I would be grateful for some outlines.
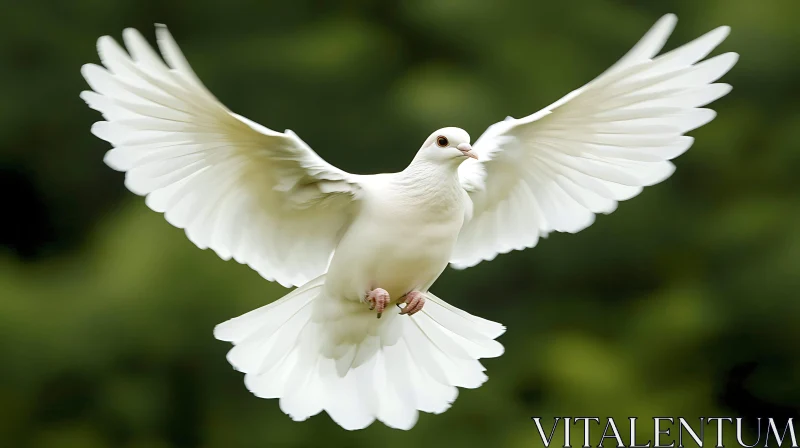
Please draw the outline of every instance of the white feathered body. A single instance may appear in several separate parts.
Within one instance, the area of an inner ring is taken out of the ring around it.
[[[488,379],[478,359],[499,356],[504,348],[494,339],[504,332],[504,326],[471,315],[442,301],[427,290],[448,264],[470,201],[460,184],[455,167],[443,167],[413,162],[404,172],[360,177],[359,207],[341,236],[327,273],[303,285],[281,300],[221,324],[215,330],[215,337],[236,344],[227,357],[233,366],[246,373],[245,384],[256,396],[280,399],[281,408],[295,420],[303,420],[323,410],[346,429],[360,429],[379,419],[391,427],[408,429],[415,424],[419,411],[439,413],[447,409],[457,396],[457,387],[476,388]],[[408,291],[422,291],[427,300],[424,310],[412,316],[400,315],[397,307],[390,305],[379,320],[364,301],[366,293],[377,287],[388,290],[394,304]]]
[[[493,125],[469,148],[469,134],[457,128],[442,128],[427,139],[408,168],[400,173],[356,177],[327,163],[293,132],[277,132],[229,111],[203,85],[164,26],[156,30],[163,61],[135,29],[123,31],[127,52],[107,35],[97,41],[103,67],[87,63],[81,70],[92,89],[80,96],[105,119],[92,126],[92,133],[114,145],[104,159],[113,168],[126,173],[125,184],[199,246],[252,267],[266,279],[297,288],[281,299],[216,326],[215,337],[235,344],[228,354],[229,363],[245,374],[245,385],[258,397],[280,399],[280,408],[297,421],[325,411],[345,429],[360,429],[378,419],[391,427],[407,429],[414,425],[419,412],[441,413],[456,399],[457,387],[476,388],[487,379],[479,359],[500,356],[504,348],[495,339],[506,330],[502,325],[466,313],[439,299],[428,290],[449,262],[462,269],[509,251],[532,247],[551,231],[576,232],[592,224],[597,213],[611,213],[620,202],[669,177],[675,167],[670,161],[688,149],[694,140],[684,134],[712,120],[716,113],[703,107],[731,91],[730,85],[715,82],[735,64],[739,55],[727,53],[703,60],[728,34],[730,28],[720,27],[683,46],[658,56],[676,22],[673,14],[662,17],[629,52],[605,73],[535,114]],[[392,301],[380,320],[364,301],[365,294],[376,287],[389,291]],[[393,304],[409,291],[420,291],[427,301],[415,315],[401,315]],[[464,150],[475,158],[463,162]]]
[[[366,292],[379,287],[385,289],[394,301],[410,291],[427,291],[448,264],[465,216],[466,204],[469,200],[460,184],[455,170],[430,164],[418,163],[399,173],[365,176],[360,211],[336,247],[328,272],[325,289],[329,295],[351,300],[363,300]]]

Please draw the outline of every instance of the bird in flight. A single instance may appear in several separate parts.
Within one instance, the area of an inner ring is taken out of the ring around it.
[[[462,270],[506,252],[533,247],[551,231],[575,233],[592,224],[597,213],[611,213],[619,203],[668,178],[676,167],[669,161],[687,151],[694,139],[684,134],[713,120],[715,111],[702,107],[730,92],[730,85],[715,82],[738,61],[736,52],[705,59],[729,34],[729,27],[720,27],[672,51],[658,55],[678,20],[672,14],[662,17],[627,54],[601,75],[537,113],[518,119],[510,117],[489,127],[473,144],[467,132],[454,126],[437,130],[425,139],[410,164],[401,172],[370,175],[352,175],[327,163],[292,131],[277,132],[231,112],[208,91],[191,68],[165,26],[155,28],[161,58],[135,29],[127,29],[122,33],[127,52],[108,35],[98,39],[98,52],[103,65],[86,64],[81,71],[91,89],[80,96],[105,119],[92,125],[92,133],[113,145],[103,159],[111,168],[125,172],[125,186],[185,233],[198,247],[250,266],[266,279],[295,289],[279,300],[216,326],[214,337],[234,344],[226,359],[244,375],[245,386],[258,397],[279,399],[280,409],[298,422],[324,411],[344,429],[361,429],[378,420],[393,428],[411,429],[420,412],[441,413],[451,406],[460,388],[477,388],[488,379],[479,359],[501,356],[504,347],[495,340],[506,327],[470,314],[437,297],[429,290],[448,264]]]

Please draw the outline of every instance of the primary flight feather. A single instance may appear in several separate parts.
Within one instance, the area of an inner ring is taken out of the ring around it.
[[[487,378],[478,359],[502,355],[503,347],[495,340],[506,328],[448,305],[428,290],[448,264],[462,269],[509,251],[532,247],[551,231],[578,232],[592,223],[596,213],[611,213],[620,202],[667,178],[675,169],[670,160],[686,151],[694,140],[683,134],[713,120],[715,112],[701,107],[730,92],[729,84],[714,83],[736,63],[737,54],[727,53],[702,61],[730,32],[724,26],[672,51],[656,57],[676,24],[675,15],[663,16],[622,59],[597,78],[539,112],[520,119],[509,118],[491,126],[472,146],[465,130],[445,127],[430,135],[407,168],[397,174],[353,175],[328,164],[291,131],[276,132],[229,111],[203,86],[165,27],[156,26],[160,58],[135,29],[123,31],[127,52],[108,36],[98,39],[98,51],[104,67],[88,64],[81,70],[92,90],[80,96],[106,119],[93,125],[92,133],[113,145],[104,160],[114,169],[125,172],[125,185],[202,248],[249,265],[266,279],[297,288],[280,300],[216,326],[215,337],[235,344],[227,356],[230,363],[245,374],[245,384],[257,397],[280,398],[280,408],[297,421],[325,411],[345,429],[361,429],[378,419],[389,426],[409,430],[422,412],[443,413],[457,397],[457,387],[478,388]]]

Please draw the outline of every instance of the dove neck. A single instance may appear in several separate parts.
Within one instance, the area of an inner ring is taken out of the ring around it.
[[[410,163],[402,173],[406,177],[412,179],[417,182],[421,182],[425,179],[435,183],[441,183],[448,180],[458,183],[458,167],[459,163],[443,163],[439,161],[430,161],[420,157],[417,157]],[[461,162],[459,159],[457,162]]]
[[[447,201],[458,195],[460,188],[457,171],[458,165],[430,161],[422,159],[415,159],[408,167],[399,174],[396,181],[408,195],[413,196],[418,200],[424,200]]]

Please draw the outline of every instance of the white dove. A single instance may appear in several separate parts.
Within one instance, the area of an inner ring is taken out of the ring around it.
[[[324,411],[342,427],[352,430],[366,427],[376,419],[393,428],[411,429],[421,412],[442,413],[456,400],[457,388],[478,388],[487,378],[478,359],[501,356],[504,347],[495,340],[506,328],[453,307],[428,291],[448,264],[464,269],[506,252],[532,247],[551,231],[576,233],[592,223],[596,213],[611,213],[618,203],[669,177],[675,168],[669,161],[689,149],[694,139],[683,134],[713,120],[715,112],[701,107],[729,93],[731,86],[714,82],[733,67],[739,55],[729,52],[698,63],[729,35],[729,27],[720,27],[677,49],[656,57],[675,26],[676,16],[666,15],[618,62],[602,75],[542,110],[521,119],[509,118],[490,127],[471,147],[468,133],[452,126],[432,133],[403,172],[354,176],[327,163],[291,131],[276,132],[229,111],[201,83],[165,27],[157,25],[158,44],[166,65],[134,28],[122,32],[129,55],[110,36],[100,37],[97,48],[104,67],[87,63],[81,70],[91,89],[80,96],[106,119],[93,125],[92,133],[114,145],[104,158],[111,168],[126,172],[125,185],[174,226],[182,228],[197,247],[213,249],[221,258],[246,263],[266,279],[297,288],[277,301],[216,326],[215,337],[234,343],[227,360],[245,375],[245,386],[258,397],[279,399],[280,408],[297,422]]]

